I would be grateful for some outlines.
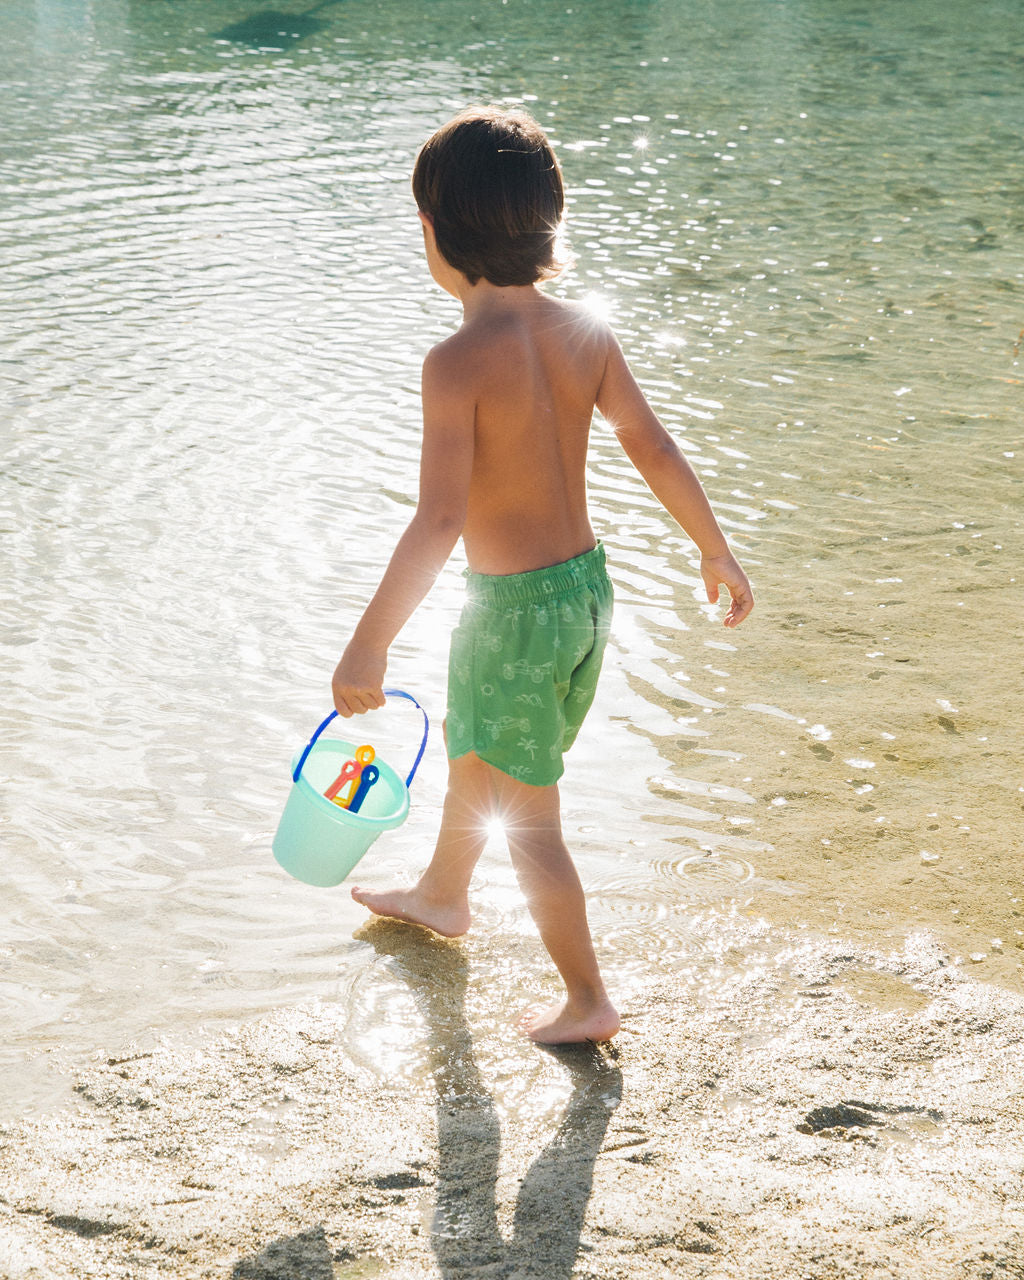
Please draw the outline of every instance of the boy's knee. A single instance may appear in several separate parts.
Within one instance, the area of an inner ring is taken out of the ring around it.
[[[472,752],[454,758],[449,758],[448,764],[449,770],[448,781],[449,789],[457,792],[468,802],[488,814],[493,813],[497,806],[497,797],[493,777],[494,770]]]
[[[554,788],[528,788],[529,794],[520,793],[514,796],[507,793],[499,795],[499,805],[510,848],[514,845],[522,850],[524,854],[540,854],[556,845],[564,845],[557,793]]]

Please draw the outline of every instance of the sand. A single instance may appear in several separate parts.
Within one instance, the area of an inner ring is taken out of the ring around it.
[[[286,1010],[194,1043],[64,1064],[74,1078],[76,1103],[0,1130],[0,1273],[12,1280],[230,1277],[234,1280],[460,1277],[728,1278],[925,1277],[929,1280],[1024,1277],[1024,998],[978,981],[922,933],[891,954],[776,930],[756,945],[744,938],[741,963],[723,967],[712,992],[699,996],[663,979],[633,990],[615,1047],[541,1050],[507,1031],[499,1080],[474,1036],[473,948],[390,922],[374,922],[362,932],[406,981],[424,1025],[424,1071],[417,1086],[387,1081],[348,1056],[342,1008],[321,1002]],[[516,1094],[515,1079],[530,1078],[529,1095]]]

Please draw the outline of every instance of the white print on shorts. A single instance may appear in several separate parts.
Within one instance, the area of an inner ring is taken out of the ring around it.
[[[504,716],[497,720],[482,719],[483,728],[491,735],[491,740],[496,742],[502,734],[510,730],[516,730],[525,734],[530,730],[531,724],[529,718],[518,718],[510,716]]]
[[[511,681],[517,676],[527,676],[533,683],[538,684],[542,683],[554,664],[550,662],[537,665],[531,664],[525,659],[519,659],[515,662],[502,664],[502,678],[507,681]]]

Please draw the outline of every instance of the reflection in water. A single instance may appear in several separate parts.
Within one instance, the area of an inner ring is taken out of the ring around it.
[[[497,1193],[501,1134],[495,1103],[478,1067],[465,1014],[468,963],[462,948],[417,928],[375,918],[358,933],[380,955],[393,957],[428,1027],[428,1052],[437,1104],[439,1160],[438,1189],[432,1228],[432,1245],[443,1275],[450,1280],[466,1274],[469,1268],[501,1264],[501,1275],[566,1280],[572,1275],[592,1182],[594,1165],[613,1112],[621,1099],[622,1077],[618,1069],[593,1046],[572,1046],[550,1051],[569,1074],[573,1092],[555,1134],[529,1168],[517,1195],[512,1238],[507,1244],[499,1229]]]
[[[215,38],[246,44],[265,50],[282,50],[298,40],[325,30],[329,24],[314,15],[329,7],[343,2],[343,0],[321,0],[310,9],[296,13],[285,13],[274,10],[262,10],[217,32]]]

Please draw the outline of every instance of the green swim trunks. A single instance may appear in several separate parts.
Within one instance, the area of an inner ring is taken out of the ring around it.
[[[572,745],[593,700],[611,622],[613,589],[606,572],[604,548],[599,544],[593,550],[556,566],[512,575],[467,574],[467,599],[451,642],[448,689],[447,752],[452,760],[472,751],[488,763],[516,779],[538,786],[555,784],[564,771],[562,755]]]

